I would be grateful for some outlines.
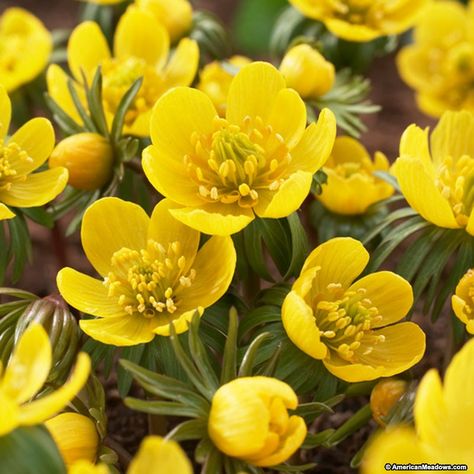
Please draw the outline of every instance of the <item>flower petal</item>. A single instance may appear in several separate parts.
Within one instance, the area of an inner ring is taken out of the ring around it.
[[[463,299],[456,295],[453,295],[451,301],[452,307],[455,314],[458,318],[461,321],[466,325],[467,325],[469,320],[467,314],[466,310],[467,308],[467,303]]]
[[[9,97],[4,87],[0,85],[0,139],[4,138],[8,133],[9,128],[11,119],[11,102]]]
[[[400,156],[407,156],[413,158],[419,158],[425,166],[425,170],[430,177],[434,177],[434,169],[430,153],[429,144],[429,128],[422,129],[412,123],[403,133],[400,142]]]
[[[325,22],[327,29],[337,37],[350,41],[359,42],[368,42],[384,34],[380,31],[362,24],[355,24],[335,18],[328,18]]]
[[[105,60],[110,58],[110,51],[105,37],[97,23],[91,21],[87,21],[78,25],[73,31],[70,37],[67,50],[69,67],[73,75],[78,81],[82,82],[82,76],[81,71],[83,71],[89,81],[93,78],[97,67]]]
[[[131,57],[140,58],[146,61],[146,63],[156,68],[161,69],[165,63],[169,52],[169,36],[165,28],[155,18],[149,11],[131,7],[121,17],[116,30],[114,38],[114,52],[116,57],[123,60]]]
[[[38,424],[50,418],[65,408],[68,403],[76,396],[86,383],[90,373],[91,367],[91,362],[89,356],[82,352],[78,354],[76,365],[68,381],[55,391],[43,397],[28,404],[24,405],[20,408],[20,424],[29,426]]]
[[[43,205],[51,201],[61,193],[67,184],[68,178],[68,172],[66,168],[58,167],[53,169],[28,175],[24,181],[18,181],[14,182],[9,190],[0,190],[0,200],[8,205],[16,207],[34,207]]]
[[[466,227],[466,231],[472,236],[474,236],[474,207],[473,207],[470,214],[468,222]]]
[[[87,335],[100,342],[117,346],[130,346],[150,342],[155,336],[154,330],[157,324],[156,318],[146,318],[134,315],[83,320],[80,321],[80,327]]]
[[[173,313],[170,318],[169,314],[162,316],[161,315],[157,317],[158,325],[154,329],[154,333],[159,335],[168,337],[171,333],[171,323],[173,323],[176,334],[181,334],[188,331],[190,323],[196,313],[201,317],[204,311],[202,307],[198,307],[181,313]]]
[[[348,288],[353,281],[362,273],[369,260],[369,254],[360,241],[347,237],[334,238],[320,245],[314,250],[311,253],[306,260],[301,273],[313,267],[317,266],[321,267],[317,279],[320,288],[323,289],[330,283],[340,283],[344,289]],[[317,292],[317,288],[313,289]]]
[[[301,139],[306,127],[306,106],[304,102],[296,91],[292,89],[281,89],[276,96],[272,109],[269,116],[268,123],[273,128],[275,132],[281,135],[284,139],[285,143],[290,149],[295,147]]]
[[[438,189],[435,185],[434,181],[427,173],[421,160],[403,156],[397,159],[395,172],[402,192],[409,205],[419,213],[426,220],[440,227],[451,228],[460,228],[454,217],[453,212],[447,200],[443,197]]]
[[[190,268],[198,250],[200,238],[200,233],[183,224],[174,218],[169,211],[174,208],[176,208],[176,204],[166,198],[157,204],[154,209],[152,214],[148,231],[148,238],[152,239],[166,247],[173,242],[179,242],[181,248],[180,253],[185,257],[187,265],[183,271],[185,272]]]
[[[179,86],[188,86],[192,83],[197,71],[199,64],[199,47],[196,41],[188,38],[183,38],[179,43],[175,50],[173,55],[164,69],[164,80],[168,88]]]
[[[397,322],[405,316],[413,305],[413,291],[410,283],[400,276],[390,271],[381,271],[365,276],[350,286],[349,291],[356,291],[363,288],[367,291],[366,296],[378,310],[383,319],[372,325],[373,329]]]
[[[267,123],[278,94],[281,90],[285,88],[285,81],[283,76],[275,67],[268,63],[262,62],[254,62],[243,67],[234,78],[230,86],[227,103],[227,111],[226,116],[229,121],[237,125],[241,125],[243,119],[247,116],[254,118],[258,116],[262,119],[264,123]]]
[[[185,207],[172,209],[170,212],[176,219],[194,229],[207,234],[225,236],[233,234],[241,230],[249,224],[254,218],[254,214],[250,209],[235,207],[231,205],[218,203],[214,204],[208,204],[199,208]]]
[[[73,307],[84,313],[98,317],[115,317],[122,316],[126,314],[121,306],[117,305],[116,298],[108,296],[108,290],[101,281],[79,272],[71,268],[65,267],[57,274],[57,286],[63,298]]]
[[[255,213],[260,217],[267,218],[280,218],[285,217],[297,210],[301,205],[309,193],[311,187],[312,177],[311,173],[304,171],[297,171],[282,183],[276,192],[267,190],[259,192],[259,199],[257,204],[254,209]]]
[[[53,151],[55,143],[55,135],[53,127],[50,121],[42,117],[38,117],[30,120],[17,130],[8,141],[8,143],[15,143],[28,154],[29,161],[16,159],[12,165],[19,175],[24,175],[28,174],[42,165],[46,161]]]
[[[86,211],[83,218],[81,233],[82,244],[87,257],[91,263],[101,276],[106,276],[110,270],[111,260],[114,253],[122,248],[128,248],[134,250],[140,250],[146,247],[148,228],[150,220],[145,211],[136,204],[112,197],[101,199],[92,204]]]
[[[0,204],[0,221],[7,219],[10,219],[15,217],[15,215],[8,207],[1,203]]]
[[[7,366],[0,385],[0,390],[19,405],[34,397],[42,387],[48,376],[52,362],[52,350],[48,335],[43,327],[39,324],[33,324],[28,327],[20,338],[15,348],[12,356]]]
[[[292,160],[288,167],[288,171],[304,170],[313,174],[321,168],[326,162],[329,157],[335,141],[336,133],[336,120],[334,115],[330,110],[325,108],[320,113],[317,122],[307,127],[299,143],[291,151]]]
[[[6,435],[18,427],[20,422],[19,419],[19,408],[17,404],[7,395],[1,390],[0,391],[0,437]]]
[[[310,356],[316,359],[324,359],[327,353],[327,348],[320,340],[320,333],[319,329],[316,325],[316,321],[312,310],[305,302],[295,291],[291,291],[285,298],[282,308],[282,322],[286,332],[291,341],[301,350]]]
[[[147,436],[141,443],[138,452],[131,462],[126,474],[173,474],[177,473],[182,474],[192,474],[192,466],[186,455],[179,445],[176,441],[166,440],[157,436]]]

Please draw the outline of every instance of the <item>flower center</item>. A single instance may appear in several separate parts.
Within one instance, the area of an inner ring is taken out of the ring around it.
[[[356,174],[360,174],[368,176],[372,176],[373,171],[373,167],[372,163],[369,158],[364,157],[359,161],[351,161],[336,163],[332,167],[339,176],[343,178],[349,178]],[[331,165],[328,166],[331,167]]]
[[[448,200],[453,210],[456,220],[460,226],[466,226],[470,215],[474,207],[474,158],[465,155],[455,161],[450,157],[445,159],[439,168],[436,183],[444,198]]]
[[[465,310],[467,314],[469,319],[474,319],[474,269],[470,269],[463,277],[460,283],[460,288],[459,295],[464,299],[466,303]],[[456,293],[458,294],[458,290]]]
[[[220,202],[226,204],[238,203],[239,207],[248,208],[254,207],[258,202],[260,192],[264,190],[276,191],[285,180],[287,167],[291,160],[291,156],[283,138],[268,125],[264,125],[262,120],[258,117],[254,119],[248,116],[244,119],[241,127],[229,124],[225,119],[216,117],[214,125],[215,131],[208,135],[194,133],[190,139],[194,147],[194,152],[184,156],[184,161],[191,179],[196,183],[199,195],[205,202]]]
[[[130,57],[122,60],[116,58],[112,58],[104,62],[103,67],[103,98],[105,109],[113,115],[116,111],[123,96],[136,80],[143,76],[143,83],[125,117],[125,123],[130,126],[139,115],[151,109],[156,101],[162,93],[164,88],[163,79],[158,73],[141,58]]]
[[[26,151],[21,149],[19,145],[13,142],[11,142],[6,145],[3,144],[3,140],[0,140],[0,190],[9,190],[13,181],[25,180],[25,178],[19,170],[22,163],[27,163],[33,161]]]
[[[169,244],[168,248],[149,238],[146,248],[139,251],[123,248],[113,254],[111,262],[112,269],[103,282],[108,287],[109,296],[117,296],[119,305],[129,314],[138,314],[150,319],[161,313],[173,314],[178,308],[180,301],[180,293],[182,289],[191,286],[196,274],[195,270],[189,268],[189,263],[182,254],[181,245],[178,241]]]
[[[364,338],[364,355],[369,354],[377,343],[384,341],[384,336],[371,334],[372,324],[379,321],[383,318],[370,299],[366,297],[366,289],[360,288],[356,291],[343,291],[341,284],[333,284],[328,285],[324,294],[318,294],[313,300],[313,309],[322,342],[331,349],[337,352],[340,357],[351,362],[355,362],[355,351],[360,348],[362,339]]]

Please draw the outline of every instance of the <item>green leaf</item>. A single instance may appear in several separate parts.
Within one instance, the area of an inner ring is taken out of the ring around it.
[[[123,365],[119,365],[117,372],[117,385],[120,396],[123,398],[129,393],[132,383],[132,374],[124,369]],[[137,364],[141,361],[145,348],[145,344],[137,344],[139,345],[127,347],[122,350],[121,355],[122,359]]]
[[[288,229],[288,224],[285,219],[263,219],[257,218],[256,221],[262,232],[262,236],[266,246],[281,275],[285,275],[290,267],[291,257],[292,244]]]
[[[30,237],[27,225],[22,215],[19,211],[15,210],[17,214],[15,218],[8,220],[8,224],[10,235],[10,246],[8,254],[8,260],[13,261],[12,276],[13,283],[14,282],[18,281],[28,260],[30,259],[32,251]]]
[[[171,431],[167,434],[166,438],[179,442],[191,440],[198,440],[203,438],[207,436],[207,420],[201,419],[195,419],[193,420],[189,420],[178,425]]]
[[[304,449],[311,449],[316,447],[325,445],[328,441],[333,435],[336,429],[326,429],[316,434],[308,433],[303,444],[301,448]]]
[[[34,207],[32,208],[22,208],[23,214],[35,222],[43,226],[51,229],[54,225],[54,220],[53,216],[49,213],[42,207]]]
[[[101,67],[99,66],[96,71],[90,87],[86,94],[91,118],[94,128],[102,135],[107,138],[109,137],[109,133],[102,102],[102,76]]]
[[[267,332],[259,335],[254,339],[247,349],[242,359],[241,365],[238,373],[238,377],[244,377],[252,375],[255,363],[256,356],[259,349],[262,343],[270,338],[271,338],[271,334]]]
[[[246,337],[250,332],[260,326],[263,326],[270,323],[277,322],[281,321],[281,311],[280,307],[271,305],[264,305],[266,306],[261,306],[251,311],[244,317],[240,323],[239,328],[239,339]]]
[[[187,417],[198,418],[202,416],[202,412],[195,407],[175,402],[161,401],[142,400],[130,397],[126,397],[124,401],[125,405],[131,409],[155,415],[163,415],[177,417]]]
[[[369,422],[372,417],[371,409],[369,403],[356,412],[353,416],[337,429],[324,445],[327,447],[335,446],[354,433]]]
[[[78,94],[72,79],[68,79],[67,86],[75,107],[84,124],[85,129],[90,132],[97,133],[98,131],[94,123],[90,117],[88,112],[85,108]]]
[[[309,463],[302,465],[292,466],[284,464],[280,464],[272,468],[281,473],[287,473],[285,472],[293,473],[297,473],[306,471],[310,469],[312,469],[318,465],[315,463]]]
[[[229,324],[223,358],[220,383],[222,385],[236,378],[237,374],[237,338],[239,321],[237,312],[235,308],[231,308],[229,315]]]
[[[301,223],[298,213],[296,212],[287,217],[287,221],[289,226],[291,241],[291,260],[288,268],[284,276],[285,281],[290,277],[298,275],[309,252],[309,245],[305,229]]]
[[[7,474],[66,474],[66,468],[63,462],[59,451],[49,433],[43,426],[35,426],[31,427],[21,427],[6,435],[0,437],[0,472]]]
[[[201,472],[201,474],[220,474],[222,471],[223,459],[223,455],[214,446],[209,452],[204,462]]]
[[[242,231],[243,237],[246,261],[253,271],[262,278],[268,281],[274,281],[268,269],[264,256],[262,245],[262,230],[257,220],[254,220]]]

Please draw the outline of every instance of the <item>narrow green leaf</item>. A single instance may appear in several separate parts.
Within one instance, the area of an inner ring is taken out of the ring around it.
[[[330,447],[337,445],[349,436],[357,431],[362,427],[368,423],[372,417],[371,409],[369,403],[356,412],[353,416],[337,429],[324,445]]]
[[[251,376],[254,368],[256,355],[262,343],[270,338],[271,338],[271,334],[267,332],[259,335],[254,339],[247,349],[242,359],[242,362],[238,373],[238,377],[242,377]]]
[[[89,90],[88,89],[86,95],[90,112],[90,116],[93,122],[94,126],[100,134],[107,138],[109,137],[109,132],[107,123],[102,104],[102,76],[101,67],[99,66],[96,71]]]
[[[309,252],[309,244],[305,229],[301,223],[298,213],[295,212],[286,218],[289,225],[291,241],[291,260],[284,278],[285,280],[292,276],[296,276],[298,275]]]
[[[162,401],[147,401],[129,397],[124,399],[125,405],[131,409],[155,415],[161,415],[181,417],[188,417],[197,418],[201,416],[201,412],[194,407],[174,402]]]
[[[223,357],[221,376],[221,385],[222,385],[236,378],[237,374],[237,338],[239,321],[237,312],[235,308],[231,308],[229,314],[229,324],[226,342]]]
[[[177,442],[192,440],[198,440],[204,438],[207,434],[207,421],[203,419],[196,419],[192,420],[189,420],[178,425],[171,431],[167,434],[166,438],[171,439]]]
[[[83,105],[75,87],[72,79],[68,79],[67,86],[75,107],[78,113],[82,120],[87,131],[97,133],[98,130],[90,117],[88,112]]]
[[[123,368],[123,365],[119,365],[117,372],[117,385],[120,396],[123,398],[129,393],[131,386],[133,378],[131,373]],[[145,348],[145,344],[137,344],[139,345],[127,347],[122,350],[121,355],[122,359],[137,364],[139,363],[143,355]]]

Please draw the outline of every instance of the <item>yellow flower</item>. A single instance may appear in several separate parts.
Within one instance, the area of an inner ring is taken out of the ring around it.
[[[91,462],[95,462],[98,448],[99,438],[94,422],[88,417],[77,413],[67,412],[58,415],[48,420],[44,423],[55,442],[61,454],[66,465],[69,466],[80,460],[86,460]]]
[[[68,470],[68,474],[110,474],[110,470],[108,469],[107,465],[101,463],[97,465],[85,460],[81,460],[74,463]]]
[[[425,350],[425,335],[417,325],[411,322],[398,322],[407,314],[413,303],[412,288],[406,280],[392,272],[383,271],[367,275],[353,282],[363,271],[369,260],[369,254],[360,242],[351,238],[334,238],[316,248],[306,260],[300,275],[293,285],[292,290],[285,298],[282,309],[282,321],[288,336],[297,347],[313,358],[322,360],[327,369],[336,376],[349,382],[356,382],[391,376],[407,370],[420,360]]]
[[[335,78],[335,69],[333,64],[325,59],[318,51],[307,44],[301,44],[291,48],[284,56],[279,68],[286,80],[287,86],[296,90],[303,99],[316,99],[322,96],[331,90],[334,84]]]
[[[109,5],[121,3],[125,1],[126,0],[80,0],[85,2],[90,3],[102,5]]]
[[[113,150],[109,142],[101,135],[94,133],[80,133],[66,138],[59,143],[54,150],[49,160],[49,164],[50,168],[55,168],[61,166],[67,169],[69,173],[68,183],[76,189],[85,190],[95,190],[100,188],[107,184],[111,177],[114,157]]]
[[[0,418],[0,436],[6,435],[20,426],[30,426],[39,424],[50,418],[64,408],[81,389],[87,381],[90,370],[90,360],[87,354],[81,352],[78,356],[76,366],[69,380],[61,387],[50,394],[36,400],[31,401],[43,386],[51,369],[52,361],[52,350],[48,335],[41,325],[35,324],[27,328],[16,345],[12,357],[5,369],[0,375],[0,404],[2,416]]]
[[[282,218],[297,210],[309,192],[313,174],[323,165],[330,153],[334,142],[336,125],[333,113],[325,108],[321,113],[318,122],[306,128],[306,110],[304,102],[294,90],[286,88],[283,76],[269,63],[257,62],[243,67],[233,80],[230,88],[225,119],[219,117],[211,100],[201,91],[189,88],[177,88],[164,95],[157,103],[154,109],[151,128],[152,145],[144,150],[142,164],[146,175],[157,191],[184,207],[170,211],[176,218],[187,225],[208,234],[228,235],[240,231],[256,217]]]
[[[149,123],[152,109],[157,99],[167,90],[176,86],[187,86],[192,82],[197,70],[199,57],[199,50],[196,42],[187,38],[180,41],[173,55],[169,58],[169,37],[164,27],[148,12],[131,7],[120,19],[114,38],[114,56],[112,56],[105,37],[101,31],[99,25],[93,22],[84,22],[74,29],[68,44],[68,61],[79,95],[84,94],[82,72],[91,81],[98,67],[102,67],[103,81],[102,91],[104,109],[108,123],[111,124],[121,99],[137,78],[144,77],[143,84],[125,118],[125,133],[141,136],[149,136]],[[67,113],[80,122],[78,114],[75,109],[67,87],[68,76],[58,65],[52,65],[48,70],[47,78],[49,94]]]
[[[192,474],[193,470],[190,462],[181,448],[177,443],[171,440],[166,440],[157,436],[147,436],[141,443],[139,450],[137,454],[132,461],[127,471],[127,474]]]
[[[10,100],[4,88],[0,84],[0,220],[12,218],[16,215],[6,206],[22,207],[26,208],[44,205],[54,199],[67,185],[68,173],[66,169],[61,167],[51,170],[32,173],[45,162],[53,150],[55,139],[54,130],[50,122],[44,118],[35,118],[29,121],[17,130],[11,137],[7,139],[11,116],[11,105]]]
[[[274,378],[259,376],[238,378],[220,387],[213,396],[209,417],[208,432],[213,442],[223,453],[243,460],[252,465],[265,467],[279,464],[287,460],[302,444],[306,435],[307,429],[303,418],[295,415],[289,416],[288,409],[293,410],[297,408],[298,402],[297,396],[291,387],[285,383]]]
[[[474,269],[470,269],[462,278],[456,288],[455,294],[452,298],[452,307],[456,316],[466,325],[466,329],[470,334],[474,335]]]
[[[460,112],[445,112],[428,140],[428,129],[423,130],[413,124],[405,130],[400,143],[400,155],[393,167],[393,171],[397,178],[402,192],[410,206],[418,212],[423,218],[439,227],[448,228],[465,228],[469,234],[474,235],[474,114],[466,111]]]
[[[135,4],[140,8],[151,12],[159,22],[163,24],[168,31],[171,41],[174,42],[183,36],[191,29],[193,13],[191,3],[187,0],[175,0],[171,1],[167,0],[135,0]]]
[[[428,0],[297,0],[290,0],[291,4],[306,16],[316,20],[322,21],[331,33],[346,40],[362,42],[369,41],[378,37],[400,33],[410,28],[415,22]]]
[[[474,26],[474,2],[467,7],[457,2],[440,0],[435,2],[431,2],[414,30],[414,42],[401,50],[397,57],[397,64],[400,75],[405,82],[416,91],[417,102],[420,109],[429,115],[440,117],[444,111],[467,109],[474,111],[474,38],[472,33]]]
[[[376,384],[376,385],[372,390],[370,398],[370,406],[374,420],[381,426],[385,426],[386,423],[383,418],[390,414],[391,411],[395,405],[406,391],[407,389],[407,382],[400,379],[390,379],[383,379]]]
[[[409,427],[395,427],[384,432],[376,438],[368,448],[362,466],[362,474],[380,474],[386,472],[384,466],[386,462],[397,463],[414,463],[467,464],[471,469],[474,464],[474,451],[471,446],[474,435],[474,406],[472,400],[474,389],[474,339],[471,339],[454,357],[446,372],[443,386],[438,372],[434,369],[429,370],[422,379],[417,391],[414,408],[414,414],[416,431]]]
[[[373,161],[364,146],[356,140],[346,136],[336,138],[335,144],[330,157],[323,168],[328,177],[327,184],[323,185],[321,194],[316,197],[324,206],[334,213],[348,215],[364,214],[371,205],[391,196],[394,191],[391,185],[373,175],[374,171],[389,171],[389,162],[383,153],[376,152]]]
[[[215,107],[220,117],[225,117],[227,105],[227,99],[231,83],[235,75],[229,69],[226,65],[219,61],[214,61],[204,66],[200,74],[200,79],[197,88],[209,96]],[[233,56],[224,62],[229,64],[238,71],[238,70],[252,61],[248,58],[243,56]]]
[[[52,48],[52,36],[39,19],[24,9],[15,7],[6,9],[0,17],[0,86],[4,86],[8,92],[12,91],[36,78],[46,67]]]
[[[83,248],[89,260],[103,279],[99,280],[66,267],[58,273],[57,282],[61,294],[70,305],[97,318],[81,320],[80,326],[84,332],[93,338],[107,344],[126,346],[149,342],[156,334],[168,336],[170,332],[170,323],[173,322],[177,333],[185,332],[196,310],[202,315],[204,309],[218,300],[230,286],[236,263],[236,253],[230,237],[215,237],[210,239],[198,250],[200,234],[177,221],[170,214],[173,205],[167,200],[163,200],[156,206],[150,219],[142,208],[133,203],[114,198],[104,198],[91,205],[84,215],[81,233]]]

